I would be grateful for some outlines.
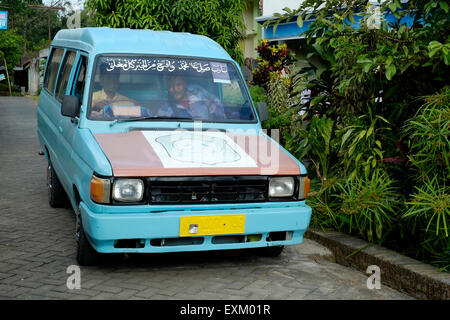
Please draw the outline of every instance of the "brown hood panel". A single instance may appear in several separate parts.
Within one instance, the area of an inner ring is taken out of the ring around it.
[[[254,160],[255,166],[243,167],[226,167],[210,166],[206,165],[202,167],[186,167],[186,163],[183,167],[165,167],[161,159],[167,158],[169,153],[159,156],[146,137],[141,131],[133,131],[125,133],[116,133],[94,134],[95,138],[112,165],[113,172],[114,176],[122,177],[163,176],[205,176],[210,175],[214,176],[223,175],[300,175],[299,165],[285,152],[279,148],[277,144],[263,136],[236,135],[226,134],[232,140]]]

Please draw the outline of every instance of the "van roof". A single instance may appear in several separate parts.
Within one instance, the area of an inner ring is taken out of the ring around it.
[[[166,31],[141,30],[137,30],[126,28],[118,28],[100,27],[98,28],[89,28],[67,29],[61,30],[56,34],[52,43],[53,46],[69,47],[86,51],[94,54],[107,53],[130,53],[181,56],[188,56],[230,60],[231,58],[225,50],[217,43],[208,37],[186,33]]]

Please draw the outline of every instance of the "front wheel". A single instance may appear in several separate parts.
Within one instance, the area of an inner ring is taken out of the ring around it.
[[[259,248],[261,255],[269,257],[278,257],[282,252],[284,248],[284,246],[268,246],[270,247]]]
[[[51,207],[56,208],[61,208],[66,206],[68,202],[67,196],[60,181],[57,176],[55,170],[50,162],[47,167],[47,183],[49,203]]]
[[[87,266],[96,265],[99,261],[99,254],[92,246],[89,242],[87,238],[82,224],[81,217],[81,212],[79,207],[76,216],[76,231],[75,235],[77,242],[77,260],[79,265],[83,266]]]

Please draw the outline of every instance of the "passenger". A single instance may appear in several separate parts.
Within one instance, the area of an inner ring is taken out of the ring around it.
[[[179,75],[172,76],[169,80],[169,97],[168,106],[163,106],[161,110],[157,113],[160,116],[176,117],[198,119],[208,119],[213,120],[225,118],[224,108],[217,98],[201,87],[187,86],[183,76]]]
[[[120,77],[120,69],[114,69],[111,71],[107,71],[108,65],[107,63],[102,63],[99,68],[100,76],[100,82],[102,89],[93,93],[91,107],[91,119],[104,119],[106,111],[110,114],[105,116],[108,118],[114,117],[114,113],[112,110],[104,110],[105,106],[138,106],[137,102],[121,94],[117,93]]]

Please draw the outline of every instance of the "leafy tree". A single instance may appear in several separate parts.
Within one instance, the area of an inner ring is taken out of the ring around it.
[[[43,0],[0,0],[0,5],[8,11],[8,29],[15,29],[17,33],[21,35],[24,41],[22,43],[24,55],[30,55],[39,50],[49,45],[51,38],[49,41],[49,32],[48,27],[50,22],[50,37],[52,38],[62,26],[59,16],[58,11],[53,10],[39,9],[32,8],[27,5],[44,5]],[[51,6],[61,6],[65,4],[62,0],[55,0],[50,3]]]
[[[208,36],[217,42],[236,60],[241,64],[243,63],[243,55],[239,47],[239,42],[243,37],[244,25],[242,19],[242,14],[246,7],[247,0],[209,0],[199,1],[177,0],[87,0],[85,5],[95,12],[94,19],[97,26],[106,26],[117,28],[164,30],[179,32],[188,32]]]
[[[84,8],[79,12],[79,20],[80,26],[78,27],[95,27],[96,25],[94,21],[92,9],[91,11],[89,8],[82,7]],[[76,14],[76,9],[78,8],[73,8],[71,3],[67,6],[65,6],[64,14],[61,17],[61,24],[64,26],[68,26],[68,21],[72,16],[72,15]],[[71,21],[72,24],[76,21]]]
[[[306,107],[313,111],[317,111],[323,114],[327,112],[334,117],[366,113],[368,105],[375,103],[379,114],[392,122],[395,127],[414,114],[421,103],[416,98],[431,94],[448,84],[448,75],[450,67],[450,14],[448,6],[445,1],[433,0],[426,1],[412,0],[402,5],[399,0],[380,1],[380,12],[392,13],[398,20],[409,15],[414,17],[410,26],[398,22],[390,23],[381,19],[381,23],[375,27],[368,22],[372,15],[369,0],[343,0],[337,1],[305,0],[297,10],[277,15],[281,18],[276,23],[296,17],[298,25],[309,19],[314,18],[306,34],[308,57],[316,56],[321,61],[321,66],[311,66],[301,72],[313,72],[315,80],[310,82],[308,86],[313,92],[312,98]]]
[[[20,58],[22,54],[22,46],[24,41],[22,37],[14,30],[8,29],[10,30],[4,30],[0,31],[0,64],[4,65],[3,64],[4,59],[6,60],[9,73],[11,75],[14,67],[20,62]]]

